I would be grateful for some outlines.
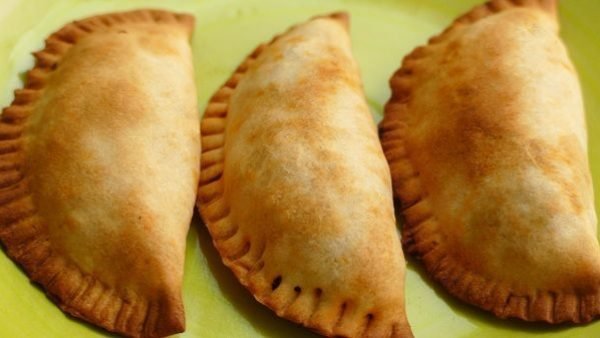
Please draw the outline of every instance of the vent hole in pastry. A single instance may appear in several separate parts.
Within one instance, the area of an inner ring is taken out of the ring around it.
[[[365,318],[366,318],[366,321],[365,326],[363,330],[363,336],[365,335],[364,333],[368,331],[371,326],[372,322],[374,318],[374,316],[372,313],[368,313]],[[394,336],[393,334],[392,336]]]
[[[294,289],[295,292],[299,294],[300,292],[301,294],[302,290],[300,286],[295,286]]]
[[[321,288],[317,288],[316,287],[315,292],[316,297],[321,297],[322,293],[322,289]]]
[[[272,291],[274,291],[280,286],[282,279],[282,277],[281,276],[277,276],[272,282],[271,289],[272,287]]]
[[[345,302],[341,304],[340,310],[338,316],[338,320],[337,318],[336,323],[334,326],[334,327],[338,327],[342,321],[346,313],[347,308],[348,306],[347,302]]]

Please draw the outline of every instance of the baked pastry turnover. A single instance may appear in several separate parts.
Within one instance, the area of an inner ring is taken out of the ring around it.
[[[600,314],[600,250],[596,235],[596,219],[587,153],[587,139],[581,94],[576,72],[558,35],[555,0],[507,1],[494,0],[476,8],[458,19],[445,31],[406,57],[401,68],[390,80],[393,95],[385,109],[385,117],[380,126],[382,144],[391,168],[395,193],[401,200],[404,220],[403,243],[406,250],[421,259],[430,275],[458,298],[492,312],[498,316],[553,323],[590,321]]]
[[[192,16],[153,10],[140,11],[102,15],[69,24],[50,36],[43,51],[35,53],[36,65],[28,74],[25,88],[16,91],[12,105],[4,109],[0,124],[0,238],[9,256],[21,265],[32,281],[40,284],[48,294],[64,311],[111,331],[130,336],[156,337],[180,332],[185,328],[181,289],[186,235],[192,214],[199,171],[199,122],[189,40],[193,27]]]
[[[411,337],[404,306],[404,281],[405,265],[396,228],[389,172],[364,95],[358,69],[351,53],[346,14],[335,14],[330,16],[318,17],[297,26],[256,49],[209,101],[201,126],[203,150],[198,206],[223,261],[258,300],[281,316],[328,336]]]

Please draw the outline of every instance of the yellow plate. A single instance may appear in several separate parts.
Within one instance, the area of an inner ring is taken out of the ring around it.
[[[246,54],[256,46],[295,23],[317,14],[337,10],[348,10],[352,16],[352,37],[355,55],[361,67],[367,96],[378,121],[382,106],[389,96],[387,81],[405,54],[445,27],[452,19],[480,1],[415,0],[411,1],[293,0],[282,1],[270,0],[123,1],[77,0],[42,1],[34,0],[0,0],[0,106],[7,106],[12,99],[12,90],[21,85],[20,74],[32,66],[31,52],[40,49],[46,36],[71,20],[104,12],[145,7],[160,7],[193,13],[198,18],[193,43],[199,101],[203,110],[209,96],[229,75]],[[222,265],[203,226],[195,219],[189,236],[185,270],[184,293],[188,329],[181,337],[310,337],[314,335],[303,329],[278,318],[254,300]],[[555,327],[499,320],[470,306],[464,305],[447,296],[443,290],[432,284],[413,261],[409,261],[406,291],[409,318],[416,337],[532,337],[542,334],[546,337],[600,337],[600,322],[578,327],[561,326]],[[0,254],[0,337],[100,337],[108,334],[65,315],[46,298],[4,254]],[[600,191],[600,58],[600,2],[595,0],[561,1],[560,9],[562,33],[581,76],[588,116],[591,161],[596,191]]]

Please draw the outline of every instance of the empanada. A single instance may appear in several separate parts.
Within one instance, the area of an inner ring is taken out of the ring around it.
[[[395,193],[401,200],[404,220],[403,241],[406,250],[421,259],[430,275],[458,298],[492,312],[499,317],[514,317],[529,321],[562,322],[587,322],[600,315],[600,250],[596,235],[596,220],[591,179],[588,165],[584,111],[576,72],[558,35],[555,0],[509,1],[494,0],[478,7],[458,19],[445,31],[405,58],[402,67],[391,79],[392,96],[385,109],[385,116],[380,128],[382,144],[391,168]]]
[[[358,69],[351,53],[347,17],[344,13],[315,18],[295,27],[255,50],[216,93],[209,102],[201,124],[203,151],[201,158],[202,170],[199,188],[199,209],[223,261],[258,300],[281,316],[304,325],[324,335],[336,336],[405,337],[411,336],[404,309],[404,281],[405,265],[396,228],[389,172],[364,95]]]
[[[196,187],[199,176],[199,122],[189,40],[193,27],[192,16],[154,10],[139,11],[102,15],[69,24],[50,36],[43,51],[35,53],[36,65],[28,74],[25,88],[16,91],[13,103],[3,111],[0,126],[0,238],[9,256],[19,263],[32,280],[40,284],[48,294],[64,311],[115,332],[130,336],[162,336],[182,331],[185,326],[181,290],[186,235],[194,207]]]

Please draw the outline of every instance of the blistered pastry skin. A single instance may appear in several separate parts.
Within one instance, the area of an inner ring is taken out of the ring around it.
[[[184,331],[185,321],[181,292],[186,233],[191,219],[199,173],[199,123],[189,41],[193,26],[193,17],[159,10],[139,10],[96,16],[68,24],[47,39],[45,48],[35,54],[37,64],[28,74],[24,89],[16,90],[13,104],[3,110],[0,126],[0,239],[10,257],[66,312],[111,331],[128,336],[159,337]]]
[[[328,336],[369,337],[412,337],[404,306],[404,282],[405,264],[395,223],[390,175],[364,95],[357,66],[351,55],[347,16],[341,13],[313,19],[293,27],[267,44],[259,46],[238,68],[232,76],[210,101],[202,121],[202,170],[198,200],[200,212],[225,263],[255,298],[281,316]]]
[[[451,293],[462,300],[492,312],[500,318],[513,317],[531,321],[584,323],[600,316],[600,248],[597,240],[593,193],[587,154],[587,140],[584,111],[577,75],[558,33],[555,0],[511,1],[494,0],[475,8],[455,21],[448,29],[411,53],[391,79],[392,97],[385,108],[385,116],[380,126],[380,138],[391,169],[394,191],[402,203],[404,249],[423,261],[428,273]]]

